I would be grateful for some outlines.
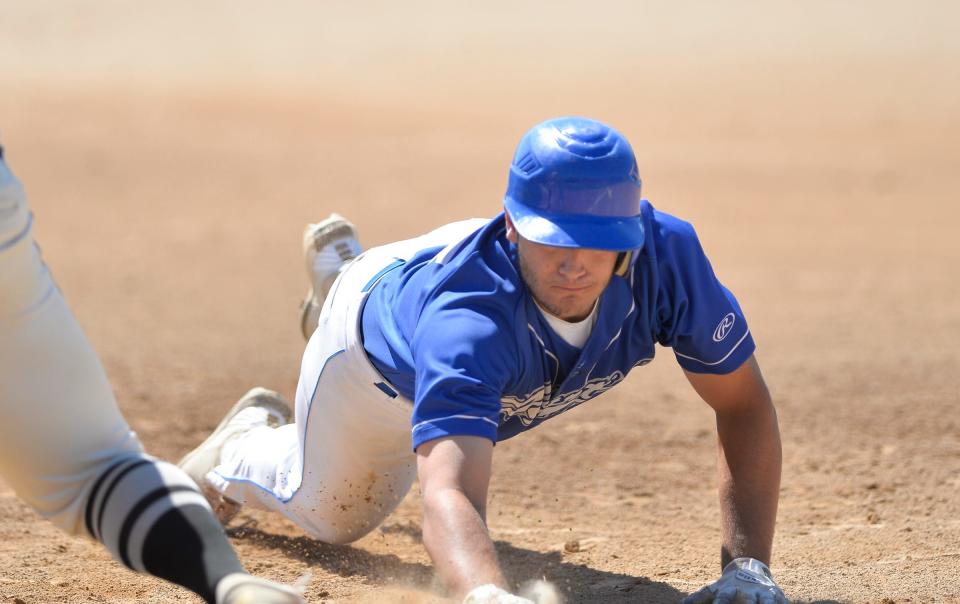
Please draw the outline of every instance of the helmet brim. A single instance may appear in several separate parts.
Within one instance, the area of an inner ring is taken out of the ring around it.
[[[613,251],[629,251],[643,247],[645,239],[642,216],[616,217],[579,214],[560,214],[547,212],[529,207],[508,197],[504,198],[504,206],[518,233],[525,239],[546,245],[573,248],[586,248]]]

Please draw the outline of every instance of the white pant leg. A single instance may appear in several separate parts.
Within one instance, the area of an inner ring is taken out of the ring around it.
[[[387,392],[376,386],[385,382],[369,361],[360,338],[360,312],[370,286],[385,269],[407,259],[421,249],[449,245],[487,222],[475,220],[452,224],[418,238],[372,249],[359,256],[338,278],[324,304],[318,326],[305,349],[297,391],[295,426],[256,429],[224,448],[219,466],[208,475],[208,481],[231,499],[284,514],[316,538],[333,544],[355,541],[381,523],[404,497],[415,479],[415,456],[412,451],[411,425],[412,403],[387,387]]]
[[[296,398],[296,423],[276,429],[258,428],[224,447],[220,464],[207,478],[230,499],[282,513],[318,539],[332,543],[353,542],[377,526],[401,501],[415,477],[415,460],[411,448],[410,425],[411,403],[399,396],[392,397],[374,385],[383,380],[369,362],[359,337],[360,309],[366,294],[362,289],[372,276],[396,258],[381,252],[382,248],[363,254],[346,269],[334,285],[324,305],[318,327],[305,349]]]
[[[51,277],[32,238],[31,217],[22,187],[0,158],[0,473],[22,499],[65,531],[76,533],[83,531],[85,502],[94,479],[117,460],[143,453],[138,440],[121,415],[102,366]]]

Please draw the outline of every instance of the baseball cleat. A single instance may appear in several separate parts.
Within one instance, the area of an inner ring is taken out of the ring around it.
[[[196,448],[181,459],[178,464],[197,484],[213,509],[219,521],[225,526],[239,511],[242,505],[222,495],[207,479],[207,474],[219,465],[223,446],[229,441],[244,434],[254,428],[262,426],[276,427],[288,424],[292,421],[293,414],[289,406],[279,394],[273,391],[258,387],[250,390],[233,406],[210,436]]]
[[[303,234],[303,247],[308,277],[311,285],[301,306],[301,329],[305,339],[309,339],[316,329],[323,304],[330,289],[337,277],[346,265],[362,252],[357,233],[353,224],[339,214],[333,213],[327,219],[315,224],[308,224]]]
[[[243,573],[233,573],[221,579],[216,588],[216,604],[305,604],[305,600],[300,592],[296,588],[280,584]]]

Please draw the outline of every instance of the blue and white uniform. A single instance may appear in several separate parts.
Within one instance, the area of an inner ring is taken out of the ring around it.
[[[515,247],[506,240],[504,218],[499,216],[440,257],[435,250],[424,250],[402,267],[385,276],[368,300],[363,317],[364,345],[375,366],[404,397],[414,401],[412,446],[444,436],[470,434],[497,441],[509,438],[599,395],[621,381],[632,368],[653,360],[656,343],[673,348],[682,367],[697,373],[728,373],[745,361],[755,349],[747,325],[734,296],[718,282],[691,226],[644,203],[642,209],[648,240],[625,272],[614,276],[599,300],[598,318],[582,351],[568,345],[551,329],[520,277]]]
[[[596,320],[582,349],[569,344],[551,326],[529,293],[519,272],[515,246],[507,240],[504,216],[453,223],[421,237],[368,250],[343,271],[325,301],[318,328],[306,346],[297,393],[295,424],[279,428],[258,428],[225,447],[221,464],[207,478],[230,499],[283,513],[319,539],[330,542],[352,542],[376,526],[398,504],[415,479],[415,447],[436,438],[470,434],[497,442],[514,436],[595,397],[622,381],[632,368],[652,361],[657,343],[672,348],[681,366],[690,372],[723,374],[733,371],[749,358],[755,349],[746,320],[734,296],[717,279],[691,225],[642,203],[645,244],[622,263],[598,301]]]

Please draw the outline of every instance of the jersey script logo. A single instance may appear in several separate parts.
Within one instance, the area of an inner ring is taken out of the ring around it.
[[[732,313],[727,313],[716,328],[713,334],[713,340],[716,342],[720,342],[728,336],[735,322],[735,315]]]
[[[522,397],[512,396],[506,396],[501,398],[501,422],[516,416],[524,426],[529,426],[536,420],[544,420],[581,404],[601,394],[623,380],[626,375],[617,369],[611,375],[590,380],[583,384],[581,388],[564,393],[545,401],[551,385],[547,384]]]

